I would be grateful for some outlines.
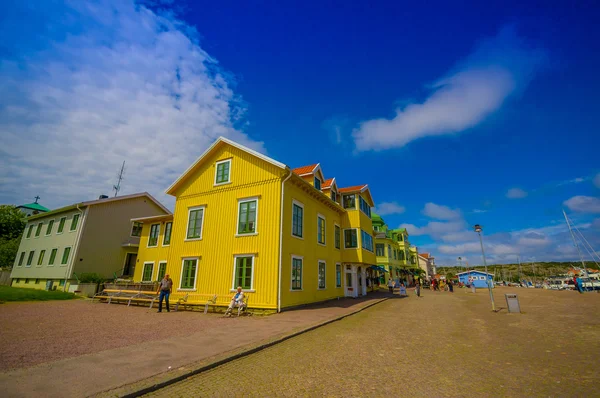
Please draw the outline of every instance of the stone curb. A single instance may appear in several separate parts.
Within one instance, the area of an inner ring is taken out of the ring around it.
[[[119,388],[113,389],[114,393],[112,395],[109,390],[99,394],[96,396],[116,396],[124,398],[132,398],[141,396],[158,390],[181,381],[190,377],[207,371],[230,362],[253,354],[295,337],[338,321],[361,312],[371,307],[389,299],[390,298],[383,298],[376,301],[354,311],[322,322],[296,332],[278,337],[271,341],[264,343],[252,348],[232,355],[208,364],[190,370],[177,376],[146,387],[140,388],[134,391],[121,395],[118,392]],[[126,388],[125,386],[120,388]]]

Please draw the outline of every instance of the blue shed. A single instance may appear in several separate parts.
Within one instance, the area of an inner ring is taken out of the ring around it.
[[[476,288],[488,288],[486,281],[486,274],[488,280],[492,287],[494,287],[493,282],[493,274],[482,272],[484,271],[469,270],[471,271],[462,272],[457,274],[459,281],[465,284],[465,285],[469,285],[474,284]]]

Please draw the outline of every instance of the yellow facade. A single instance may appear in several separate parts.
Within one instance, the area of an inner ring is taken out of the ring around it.
[[[144,275],[144,263],[155,265],[151,280],[157,280],[157,267],[160,261],[167,261],[166,271],[174,281],[173,292],[181,295],[188,293],[230,295],[239,283],[250,294],[250,307],[274,310],[331,299],[347,295],[366,294],[366,289],[359,289],[365,282],[364,278],[367,267],[375,264],[375,252],[362,248],[361,230],[373,237],[371,219],[358,208],[358,196],[355,210],[342,208],[339,198],[333,202],[329,191],[327,195],[314,187],[314,174],[323,182],[323,174],[319,166],[306,168],[309,174],[300,176],[284,165],[221,137],[166,192],[176,197],[170,244],[163,247],[165,225],[170,219],[143,219],[142,233],[134,277],[134,281],[141,281]],[[344,248],[344,229],[356,229],[357,248]],[[153,224],[160,224],[157,247],[147,247]],[[355,193],[374,206],[368,189],[365,185],[363,190]],[[294,204],[302,210],[301,222],[297,211],[294,225]],[[339,227],[339,245],[336,245],[336,226]],[[301,233],[297,232],[301,223]]]

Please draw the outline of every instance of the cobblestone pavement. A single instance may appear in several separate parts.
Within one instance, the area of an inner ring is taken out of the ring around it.
[[[574,396],[600,396],[598,368],[600,361],[600,294],[550,291],[535,289],[499,288],[495,290],[497,306],[506,307],[503,293],[518,293],[523,314],[508,314],[505,308],[497,313],[491,312],[488,292],[479,290],[475,295],[459,288],[455,293],[425,291],[423,298],[417,299],[412,292],[409,298],[389,300],[351,317],[304,334],[257,353],[184,380],[149,395],[163,397],[244,396],[268,397],[273,396],[325,396],[329,397],[382,396]]]

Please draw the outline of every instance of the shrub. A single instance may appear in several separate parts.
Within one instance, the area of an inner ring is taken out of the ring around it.
[[[82,273],[79,277],[79,283],[103,283],[106,279],[100,275],[96,273]]]

